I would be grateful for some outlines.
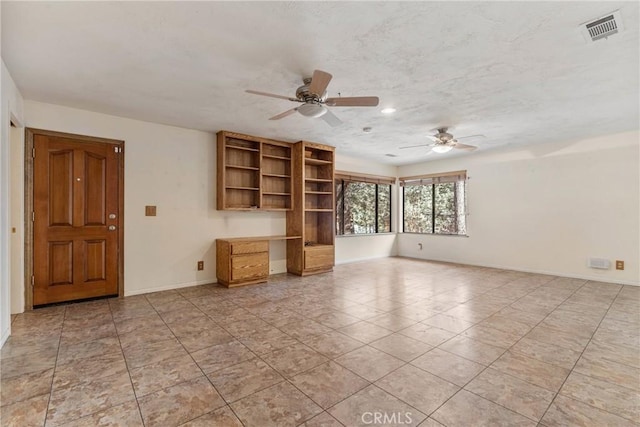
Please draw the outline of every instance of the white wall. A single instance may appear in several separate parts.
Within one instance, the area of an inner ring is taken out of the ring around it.
[[[125,295],[142,293],[216,281],[215,266],[215,238],[232,237],[285,234],[285,213],[216,211],[216,143],[215,134],[140,121],[36,102],[25,101],[26,127],[125,140]],[[286,271],[284,242],[271,242],[271,268],[274,273]],[[157,217],[144,217],[145,205],[157,205]],[[205,271],[197,271],[196,264],[201,259],[205,264]]]
[[[336,236],[336,263],[339,264],[383,257],[393,256],[397,254],[396,233],[398,229],[398,216],[393,214],[398,211],[398,196],[397,187],[393,185],[392,190],[392,234]],[[335,169],[339,171],[357,172],[366,174],[396,177],[397,175],[397,166],[378,164],[364,160],[342,155],[337,150],[336,157],[336,164]]]
[[[10,161],[12,148],[10,141],[10,122],[12,119],[18,127],[23,123],[22,116],[23,102],[22,97],[17,88],[3,61],[1,68],[0,100],[1,104],[0,127],[0,348],[4,343],[10,334],[11,292],[10,288],[12,281],[11,273],[12,255],[10,249],[10,232],[12,221],[10,209],[11,204],[10,181],[11,177],[10,170]]]
[[[636,131],[579,141],[542,145],[528,148],[488,153],[399,167],[399,177],[466,169],[470,178],[467,185],[468,207],[468,238],[461,237],[402,234],[398,235],[398,254],[404,256],[504,268],[631,284],[640,284],[640,149],[640,134]],[[605,271],[586,268],[587,257],[599,257],[625,261],[625,271],[612,269]],[[422,252],[418,248],[418,242],[425,244]]]

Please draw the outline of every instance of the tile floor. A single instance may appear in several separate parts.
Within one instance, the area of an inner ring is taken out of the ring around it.
[[[390,258],[336,267],[333,273],[303,278],[281,275],[272,277],[268,284],[231,289],[208,285],[137,296],[52,307],[15,316],[12,322],[13,334],[1,351],[1,426],[259,426],[357,426],[361,425],[444,426],[631,426],[640,424],[640,288],[500,270]]]

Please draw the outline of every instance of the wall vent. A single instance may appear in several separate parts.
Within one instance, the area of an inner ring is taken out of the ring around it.
[[[611,13],[590,22],[581,25],[582,32],[587,42],[591,41],[594,42],[600,39],[606,38],[622,31],[623,27],[621,16],[619,10]]]
[[[609,260],[600,258],[589,258],[587,264],[588,267],[598,269],[609,269],[611,265],[611,263]]]

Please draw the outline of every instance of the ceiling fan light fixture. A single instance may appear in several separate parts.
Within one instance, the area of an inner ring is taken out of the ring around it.
[[[320,117],[320,116],[324,115],[327,111],[325,107],[319,104],[313,103],[306,103],[297,108],[297,111],[304,116],[314,118]]]
[[[454,146],[444,145],[435,145],[431,150],[437,153],[446,153],[450,151],[453,147]]]
[[[396,112],[396,109],[391,107],[389,107],[381,110],[382,113],[385,114],[392,114]]]

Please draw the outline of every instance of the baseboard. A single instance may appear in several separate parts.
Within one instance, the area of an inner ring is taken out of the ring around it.
[[[478,264],[446,259],[432,259],[420,258],[400,255],[396,255],[399,257],[425,261],[442,262],[463,265],[492,268],[537,274],[551,275],[561,277],[573,278],[594,281],[617,284],[635,286],[640,286],[640,282],[637,282],[625,280],[619,280],[607,278],[600,276],[579,275],[542,270],[538,270],[519,268],[508,266],[488,264]]]
[[[167,285],[158,287],[141,289],[130,291],[125,290],[125,296],[130,296],[150,293],[171,290],[183,288],[208,284],[213,284],[217,283],[217,279],[206,279],[204,280]]]

